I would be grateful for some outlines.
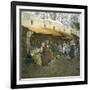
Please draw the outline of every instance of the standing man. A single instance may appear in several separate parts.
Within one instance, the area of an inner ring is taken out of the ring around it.
[[[70,53],[71,61],[74,57],[75,53],[75,45],[74,41],[71,41],[70,49]]]

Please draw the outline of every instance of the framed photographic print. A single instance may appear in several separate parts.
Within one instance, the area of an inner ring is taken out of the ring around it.
[[[23,88],[40,87],[55,86],[74,85],[83,84],[87,84],[87,6],[77,5],[56,4],[49,3],[45,3],[25,2],[20,2],[15,1],[11,2],[11,88]]]

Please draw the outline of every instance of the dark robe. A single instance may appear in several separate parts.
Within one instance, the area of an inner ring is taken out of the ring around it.
[[[74,57],[74,45],[71,45],[70,50],[70,56],[72,60]]]
[[[47,65],[51,60],[52,59],[52,55],[50,51],[49,47],[45,46],[44,48],[43,46],[42,58],[42,63],[43,65]]]
[[[26,64],[30,64],[34,63],[34,61],[31,55],[29,54],[28,54],[25,61]]]

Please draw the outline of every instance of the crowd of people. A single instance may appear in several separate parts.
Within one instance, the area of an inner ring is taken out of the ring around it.
[[[35,49],[29,52],[29,56],[28,61],[31,60],[30,62],[31,64],[31,61],[39,65],[44,65],[42,66],[47,65],[48,65],[49,62],[52,62],[50,61],[56,59],[57,55],[62,56],[66,56],[70,57],[71,60],[76,56],[79,54],[80,48],[79,40],[73,41],[75,40],[67,41],[69,42],[65,41],[64,41],[62,45],[60,42],[56,43],[51,42],[53,41],[47,40],[44,42],[43,41],[40,47],[40,48],[35,47],[37,48],[33,48]]]

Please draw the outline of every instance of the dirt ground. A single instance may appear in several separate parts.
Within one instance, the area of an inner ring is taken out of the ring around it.
[[[28,64],[28,65],[24,63],[24,59],[22,62],[21,68],[20,72],[21,70],[20,77],[23,78],[40,78],[45,77],[43,78],[48,77],[55,77],[70,76],[79,76],[80,74],[80,60],[79,56],[74,57],[71,61],[70,57],[66,56],[63,56],[63,55],[59,57],[55,60],[52,60],[49,64],[45,66],[41,66],[34,64]]]

